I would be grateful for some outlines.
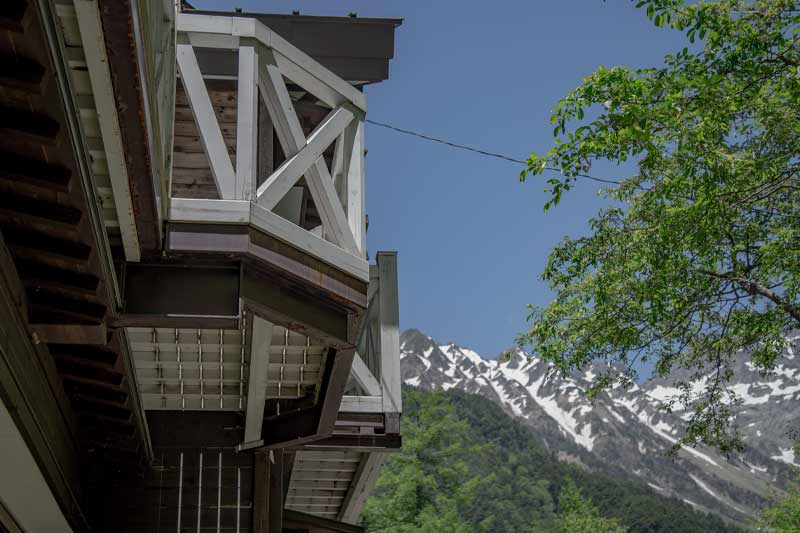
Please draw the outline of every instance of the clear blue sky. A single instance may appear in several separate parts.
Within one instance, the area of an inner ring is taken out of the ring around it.
[[[661,63],[663,56],[684,46],[680,34],[651,26],[643,13],[627,0],[521,0],[507,1],[423,0],[393,1],[365,0],[292,0],[288,1],[194,0],[195,7],[264,12],[346,16],[351,11],[363,17],[386,17],[406,19],[396,32],[396,49],[388,81],[367,88],[368,118],[523,159],[532,151],[544,152],[553,145],[548,113],[556,102],[599,65],[651,66]],[[372,255],[379,250],[399,251],[401,327],[416,327],[442,342],[453,341],[491,357],[513,344],[516,334],[525,329],[526,304],[545,305],[552,295],[538,278],[552,246],[564,236],[585,233],[588,220],[603,204],[596,196],[599,183],[586,183],[569,194],[556,209],[544,214],[542,206],[546,199],[540,181],[518,182],[519,166],[431,143],[367,125],[367,210],[370,220],[368,243]],[[611,166],[598,166],[595,175],[613,177],[620,172]]]

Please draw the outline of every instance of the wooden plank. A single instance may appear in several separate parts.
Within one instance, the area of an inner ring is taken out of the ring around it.
[[[383,413],[383,398],[379,395],[377,396],[344,396],[342,399],[339,410],[340,412],[357,413]]]
[[[371,453],[365,453],[362,461],[352,481],[351,486],[342,503],[338,518],[341,522],[356,524],[370,494],[380,473],[386,454],[379,452],[373,452]]]
[[[254,46],[241,46],[239,50],[238,75],[236,173],[235,198],[250,201],[252,194],[253,184],[256,178],[257,160],[258,108],[257,73],[259,68],[258,59]]]
[[[402,412],[401,384],[399,338],[399,312],[397,274],[397,252],[378,252],[376,259],[379,273],[379,287],[377,295],[379,299],[380,323],[381,382],[384,402],[384,412]]]
[[[284,495],[283,484],[284,478],[283,473],[284,463],[282,450],[277,450],[270,453],[270,457],[269,496],[270,517],[269,518],[269,531],[274,532],[283,532],[283,523]]]
[[[260,53],[264,59],[265,67],[260,70],[259,86],[276,129],[283,150],[289,160],[299,152],[307,143],[281,74],[274,64],[274,56],[266,50]],[[358,249],[354,237],[347,224],[347,219],[335,189],[328,169],[320,158],[304,170],[309,188],[327,233],[335,243],[344,249],[354,252]],[[270,203],[279,201],[282,195],[274,199],[264,193],[264,189],[260,188],[259,203],[264,202],[264,206],[270,209]],[[286,188],[283,182],[281,188],[275,188],[276,194]],[[264,185],[269,184],[271,176]],[[330,139],[326,147],[334,140]]]
[[[105,324],[95,325],[73,325],[51,324],[36,324],[31,326],[32,331],[36,334],[41,342],[47,343],[70,344],[92,344],[105,345],[107,341],[107,332]]]
[[[346,207],[348,222],[359,251],[366,257],[365,197],[364,134],[364,125],[363,121],[358,121],[355,129],[352,146],[346,145],[344,149],[351,149],[344,156],[350,158],[349,163],[346,167],[347,176],[345,189],[346,193]]]
[[[351,374],[369,396],[381,396],[381,388],[380,384],[373,374],[364,362],[360,355],[356,354],[354,358]]]
[[[369,266],[366,260],[346,251],[269,211],[254,203],[252,203],[250,211],[250,221],[253,226],[287,243],[308,254],[321,260],[338,269],[366,282],[369,280]]]
[[[295,64],[298,68],[319,80],[319,83],[327,86],[329,91],[338,93],[360,109],[366,112],[366,100],[363,94],[354,87],[320,64],[312,58],[255,19],[248,19],[215,15],[203,15],[184,13],[179,13],[177,17],[177,27],[179,32],[198,33],[225,34],[243,38],[254,38],[261,42],[265,47],[273,48],[288,60]],[[222,40],[218,43],[209,42],[208,45],[225,48],[231,45],[229,41]]]
[[[235,199],[235,177],[233,167],[223,139],[222,134],[209,98],[208,92],[201,74],[194,51],[191,45],[177,45],[177,59],[183,86],[187,94],[202,141],[210,162],[216,185],[222,199]]]
[[[291,509],[287,509],[284,514],[284,527],[317,532],[350,533],[365,533],[366,530],[362,527],[354,525],[338,522],[332,519],[326,517],[335,517],[337,513],[325,513],[325,517],[318,515],[323,514],[318,512],[313,515]]]
[[[296,118],[296,113],[290,96],[287,90],[280,71],[276,64],[274,56],[271,51],[262,47],[259,51],[259,57],[264,66],[259,69],[259,90],[266,105],[269,114],[274,126],[284,153],[287,158],[296,154],[305,142],[305,138],[302,128]],[[294,116],[294,120],[289,119]]]
[[[132,262],[139,262],[141,255],[138,233],[135,220],[126,164],[115,100],[99,9],[96,0],[75,0],[74,5],[77,17],[96,109],[113,191],[117,217],[119,221],[122,241],[126,259]]]
[[[273,331],[273,324],[254,314],[253,318],[249,370],[244,443],[260,440],[266,398],[269,361]]]
[[[282,54],[275,53],[276,62],[282,74],[301,87],[307,90],[322,102],[332,109],[343,105],[347,100],[344,96],[312,74],[305,70]]]
[[[246,224],[250,222],[250,212],[251,202],[242,200],[211,200],[175,198],[172,202],[170,208],[170,221],[216,223],[214,222]]]
[[[303,174],[307,172],[310,166],[316,162],[328,147],[340,134],[353,118],[353,113],[344,108],[338,108],[330,113],[314,130],[304,142],[297,153],[287,159],[279,168],[274,171],[258,189],[257,195],[259,204],[266,209],[272,210],[295,184]],[[334,201],[338,202],[338,197]]]

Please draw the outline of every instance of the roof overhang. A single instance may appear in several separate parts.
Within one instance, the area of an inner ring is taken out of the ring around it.
[[[361,85],[385,81],[389,75],[389,61],[394,57],[394,30],[403,23],[403,19],[381,18],[332,17],[252,13],[238,13],[190,9],[183,12],[194,14],[243,17],[256,19],[342,78],[355,85]],[[206,67],[223,75],[235,76],[236,64],[227,60],[223,51],[215,51],[216,55],[205,56]]]

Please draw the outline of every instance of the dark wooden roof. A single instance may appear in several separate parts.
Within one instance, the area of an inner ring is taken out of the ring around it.
[[[394,29],[402,24],[402,19],[345,17],[334,17],[249,13],[237,13],[186,9],[189,13],[255,18],[299,48],[344,79],[359,85],[379,82],[389,78],[389,61],[394,56]]]

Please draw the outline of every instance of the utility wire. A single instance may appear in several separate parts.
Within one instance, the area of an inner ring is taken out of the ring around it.
[[[449,146],[454,148],[463,150],[519,164],[527,165],[526,161],[505,155],[484,150],[456,143],[417,132],[401,128],[388,124],[375,121],[365,118],[365,122],[404,134],[417,137],[425,140]],[[619,185],[619,181],[597,177],[585,174],[575,174],[576,177],[584,178],[598,182]],[[561,172],[559,169],[552,167],[544,167],[545,170]]]

